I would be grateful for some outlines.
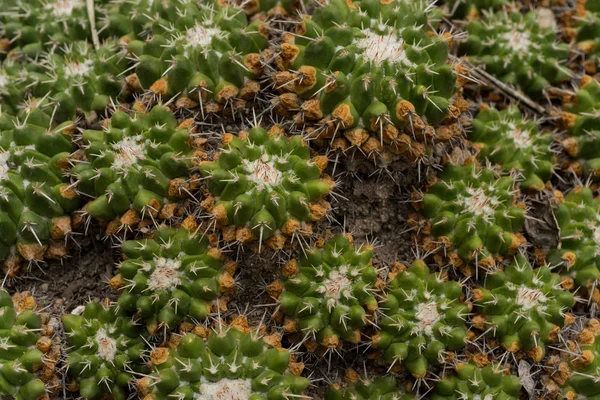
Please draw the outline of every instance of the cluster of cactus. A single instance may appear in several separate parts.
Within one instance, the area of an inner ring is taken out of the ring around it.
[[[260,21],[249,23],[246,15],[237,8],[217,5],[213,3],[200,5],[190,1],[180,0],[173,0],[169,2],[155,2],[152,6],[152,16],[148,24],[152,37],[145,41],[133,37],[126,46],[131,57],[135,59],[134,71],[136,79],[127,79],[139,88],[166,98],[181,96],[187,99],[184,103],[186,108],[194,108],[200,106],[202,112],[213,110],[211,103],[218,107],[230,104],[240,98],[246,100],[252,99],[258,93],[259,85],[254,80],[262,71],[263,66],[259,52],[266,47],[267,39]]]
[[[488,365],[482,368],[476,366],[472,364],[462,363],[459,362],[455,367],[456,374],[447,376],[437,382],[432,392],[427,398],[431,400],[453,400],[474,399],[515,400],[519,397],[519,393],[521,390],[521,384],[517,376],[505,374],[502,367],[495,365]]]
[[[266,335],[259,329],[254,330],[246,326],[240,327],[234,325],[226,327],[221,324],[200,336],[190,333],[183,335],[175,348],[155,348],[150,355],[153,373],[137,381],[136,385],[140,394],[147,400],[176,399],[194,399],[198,398],[215,399],[283,400],[302,396],[309,383],[307,379],[299,376],[303,368],[303,364],[294,362],[289,351],[282,348],[278,336]]]
[[[554,27],[540,23],[538,14],[532,11],[525,14],[515,11],[509,12],[505,10],[487,14],[480,20],[473,20],[464,27],[470,36],[460,45],[460,52],[467,56],[469,60],[484,67],[486,71],[503,82],[514,86],[531,96],[541,96],[550,86],[567,80],[572,76],[572,72],[563,64],[568,60],[569,50],[567,43],[558,43],[556,39],[557,34]]]
[[[357,379],[349,385],[332,384],[328,389],[325,395],[325,400],[414,400],[416,397],[405,392],[402,388],[398,388],[398,384],[395,377],[390,375],[373,379]],[[354,370],[346,371],[346,375],[354,380],[356,373]]]
[[[36,376],[36,372],[42,367],[44,354],[48,350],[40,339],[39,331],[42,327],[42,318],[38,313],[32,310],[19,310],[13,303],[13,299],[4,289],[0,289],[0,398],[5,396],[19,400],[37,400],[47,393],[44,383]]]
[[[485,267],[491,266],[496,257],[514,253],[522,242],[522,238],[518,233],[524,222],[524,209],[516,201],[515,181],[509,176],[498,177],[494,170],[487,168],[480,168],[475,164],[468,165],[450,165],[440,174],[439,179],[423,197],[422,212],[425,217],[430,219],[430,233],[441,241],[448,249],[459,256],[459,260],[450,259],[451,263],[459,266],[463,263],[475,262]]]
[[[272,285],[272,295],[277,296],[282,312],[287,318],[286,330],[299,333],[304,337],[315,340],[320,344],[329,348],[336,348],[344,341],[359,343],[361,339],[360,329],[368,323],[377,309],[378,305],[373,293],[377,275],[375,268],[370,264],[373,249],[369,246],[354,247],[351,236],[346,235],[338,235],[326,242],[323,247],[308,249],[299,261],[293,260],[282,269],[285,279],[282,286],[278,281]]]
[[[268,131],[258,125],[237,135],[227,134],[222,137],[222,148],[216,160],[202,162],[199,167],[200,171],[206,178],[207,186],[211,196],[203,201],[203,207],[213,215],[218,226],[224,227],[224,240],[229,241],[236,240],[241,243],[249,243],[256,240],[264,241],[274,249],[281,249],[289,236],[312,234],[310,223],[324,218],[330,207],[324,198],[335,184],[323,171],[327,165],[327,157],[321,156],[310,159],[310,150],[301,136],[287,137],[279,125]]]
[[[560,246],[551,250],[548,257],[550,264],[558,266],[564,274],[572,279],[577,287],[589,288],[600,276],[600,258],[597,250],[600,243],[600,200],[594,198],[592,190],[587,187],[580,187],[574,189],[565,196],[563,201],[558,205],[554,211],[560,234]]]
[[[296,32],[286,37],[276,57],[275,63],[278,70],[274,75],[274,89],[281,94],[273,101],[276,111],[285,116],[292,116],[298,124],[311,126],[311,136],[318,138],[335,138],[338,133],[350,137],[353,144],[362,145],[371,135],[379,142],[388,144],[398,152],[408,152],[411,138],[399,131],[405,127],[414,130],[422,130],[425,124],[436,125],[448,116],[456,82],[455,74],[448,62],[448,40],[428,32],[428,13],[433,7],[425,7],[426,2],[385,2],[377,0],[364,0],[351,3],[340,0],[333,0],[316,10],[312,16],[305,16],[296,28]]]
[[[118,301],[120,312],[129,315],[133,314],[145,322],[149,333],[154,334],[162,327],[173,329],[187,317],[197,321],[203,321],[210,313],[212,304],[221,294],[234,289],[234,281],[232,277],[235,271],[235,262],[230,262],[225,265],[222,254],[216,249],[210,247],[208,238],[201,233],[183,228],[176,229],[161,227],[151,239],[123,242],[122,249],[125,259],[119,266],[120,273],[110,282],[113,287],[121,288],[123,292]]]
[[[480,158],[501,166],[503,170],[507,172],[513,170],[518,171],[518,182],[521,190],[540,191],[544,189],[546,183],[552,176],[554,161],[550,148],[553,139],[551,135],[540,133],[537,121],[525,119],[517,106],[511,106],[504,110],[500,111],[493,108],[488,108],[480,112],[472,122],[472,126],[468,136],[477,150]]]
[[[110,393],[115,400],[124,400],[128,398],[128,386],[136,373],[146,373],[143,357],[146,349],[139,326],[134,320],[118,316],[117,310],[106,301],[102,303],[89,302],[80,314],[64,314],[62,319],[68,346],[66,364],[68,368],[67,374],[73,381],[69,387],[73,390],[79,390],[80,396],[87,400],[100,399],[104,393]]]
[[[581,168],[574,168],[575,172],[583,172],[583,175],[591,177],[597,181],[600,177],[600,157],[598,156],[600,149],[600,83],[594,80],[589,80],[578,90],[572,104],[566,106],[562,114],[562,120],[564,125],[568,128],[570,135],[567,139],[563,140],[564,149],[567,154],[575,159],[580,160]]]
[[[504,269],[487,273],[483,287],[473,290],[473,310],[475,314],[471,319],[472,326],[484,332],[486,336],[497,338],[505,349],[511,352],[522,350],[535,362],[539,362],[546,355],[546,343],[557,342],[560,329],[565,325],[566,311],[575,305],[574,294],[561,288],[561,277],[546,266],[533,269],[524,254],[520,254]]]
[[[377,325],[382,329],[372,337],[373,347],[381,351],[383,360],[390,365],[401,365],[416,378],[424,378],[431,365],[445,364],[449,352],[461,349],[466,345],[467,333],[466,319],[469,314],[469,307],[463,301],[462,285],[458,282],[448,281],[444,275],[430,273],[428,266],[422,260],[416,260],[409,268],[398,271],[388,283],[384,300],[380,306],[382,315]]]
[[[101,221],[111,221],[118,219],[120,224],[133,225],[141,218],[168,219],[177,215],[179,211],[177,203],[183,199],[193,197],[193,193],[198,185],[193,173],[195,145],[194,132],[195,126],[191,120],[183,121],[180,125],[170,108],[160,105],[155,105],[150,112],[134,112],[130,115],[123,111],[117,111],[105,123],[103,130],[85,130],[82,135],[84,144],[83,149],[74,153],[70,158],[73,167],[69,170],[79,194],[95,198],[84,207],[88,214]]]
[[[20,112],[16,118],[4,113],[0,115],[0,147],[2,151],[0,155],[0,259],[5,260],[5,272],[11,276],[18,267],[20,256],[28,261],[49,258],[60,258],[66,254],[65,237],[71,233],[71,221],[68,215],[79,207],[79,198],[66,182],[65,172],[68,168],[67,158],[72,150],[71,138],[76,132],[75,124],[69,121],[56,126],[41,105],[30,103],[28,108]]]

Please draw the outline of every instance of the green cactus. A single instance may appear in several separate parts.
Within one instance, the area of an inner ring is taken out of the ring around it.
[[[334,384],[329,387],[325,395],[325,400],[413,400],[417,397],[407,393],[403,390],[398,388],[396,378],[389,376],[381,377],[374,379],[361,379],[348,387],[344,388],[337,384]]]
[[[267,342],[258,331],[245,332],[235,327],[225,327],[221,326],[211,331],[205,340],[190,332],[183,336],[175,349],[156,349],[156,354],[160,357],[151,357],[154,369],[153,375],[142,379],[136,383],[145,400],[151,400],[207,398],[224,398],[258,400],[283,400],[300,396],[309,384],[308,379],[291,374],[289,367],[291,361],[289,350],[272,346],[272,342]],[[162,356],[168,351],[168,357]]]
[[[110,393],[115,400],[123,400],[128,398],[128,386],[132,381],[134,374],[147,372],[143,362],[143,357],[146,347],[140,334],[139,326],[131,319],[119,317],[114,307],[98,303],[88,303],[81,314],[65,314],[62,318],[68,345],[66,362],[68,376],[76,381],[82,398],[91,400],[101,398],[104,393]]]
[[[521,189],[535,191],[543,190],[547,181],[551,178],[554,162],[550,149],[553,138],[548,134],[541,134],[538,129],[538,123],[533,120],[524,119],[517,106],[511,106],[501,112],[493,108],[489,108],[479,113],[472,123],[472,128],[469,132],[468,137],[480,150],[478,155],[481,159],[490,161],[501,166],[504,171],[508,172],[512,170],[519,171],[518,181]]]
[[[600,52],[600,5],[592,0],[587,0],[585,3],[585,11],[584,15],[577,15],[577,19],[575,25],[576,38],[575,39],[578,49],[582,51],[597,65],[599,60]]]
[[[203,104],[212,101],[222,105],[230,103],[236,98],[244,97],[243,90],[250,80],[256,79],[262,68],[259,52],[267,46],[267,40],[261,33],[261,21],[249,23],[246,15],[237,8],[214,5],[198,5],[194,2],[182,0],[172,0],[167,2],[154,2],[152,6],[153,17],[150,22],[151,39],[144,41],[138,39],[130,41],[127,47],[129,52],[136,60],[134,71],[142,88],[164,97],[185,96],[199,104],[202,112],[205,112]]]
[[[84,160],[73,157],[74,166],[70,171],[79,192],[95,199],[87,204],[86,211],[94,218],[104,221],[111,221],[132,209],[141,216],[163,219],[171,218],[176,211],[173,207],[178,201],[192,196],[197,184],[191,183],[193,162],[192,133],[185,125],[179,126],[176,117],[167,107],[158,104],[148,113],[135,113],[131,115],[121,111],[115,112],[103,130],[84,130],[83,135],[85,154]]]
[[[69,189],[65,175],[68,165],[66,161],[69,154],[72,150],[71,136],[76,132],[74,122],[65,122],[57,126],[51,122],[51,118],[43,109],[43,104],[30,103],[28,108],[22,110],[16,118],[0,112],[0,183],[0,261],[16,253],[15,248],[25,260],[43,260],[51,239],[62,241],[70,232],[70,221],[67,215],[79,207],[79,199],[75,192]]]
[[[280,96],[281,107],[275,108],[286,115],[295,114],[297,122],[317,125],[316,134],[326,137],[355,128],[365,129],[382,141],[393,144],[398,137],[398,129],[407,126],[421,117],[433,126],[446,118],[451,97],[455,92],[455,76],[451,66],[447,64],[448,44],[442,38],[428,33],[429,13],[436,8],[423,1],[403,1],[387,2],[376,0],[363,0],[348,4],[342,0],[333,0],[318,8],[312,16],[306,16],[296,29],[296,34],[286,43],[282,44],[277,66],[281,72],[275,74],[275,89],[298,97],[301,104],[298,110],[286,108],[285,93]]]
[[[564,64],[569,56],[569,49],[567,43],[558,43],[556,39],[557,34],[554,27],[547,27],[540,24],[538,15],[533,11],[523,14],[517,11],[509,12],[505,10],[487,14],[480,20],[475,20],[468,23],[465,28],[469,35],[467,40],[460,45],[460,52],[467,56],[469,60],[484,67],[487,72],[504,82],[514,86],[531,96],[539,97],[552,85],[570,79],[572,72]]]
[[[234,280],[225,269],[221,254],[215,249],[209,250],[208,238],[200,233],[188,231],[184,228],[174,229],[163,227],[154,233],[153,239],[146,239],[139,241],[128,241],[123,243],[122,249],[126,259],[119,265],[120,273],[115,280],[124,289],[118,301],[120,311],[130,315],[134,313],[145,322],[150,333],[154,334],[161,327],[174,328],[185,318],[192,318],[197,321],[202,321],[210,314],[211,303],[223,293],[234,288]]]
[[[598,156],[600,149],[600,83],[595,80],[591,80],[588,84],[578,90],[573,103],[566,106],[562,116],[563,122],[569,130],[570,136],[562,142],[564,149],[568,155],[580,161],[583,167],[583,172],[585,176],[589,176],[595,180],[600,179],[600,158]]]
[[[577,400],[583,399],[596,400],[600,399],[600,322],[596,319],[589,319],[584,327],[579,331],[574,341],[567,342],[567,346],[566,353],[568,357],[570,375],[568,381],[566,381],[562,392],[563,398]]]
[[[524,222],[524,210],[515,205],[514,179],[508,176],[498,178],[495,171],[487,168],[479,168],[474,164],[461,166],[449,165],[442,173],[438,182],[424,195],[422,212],[425,217],[431,219],[431,234],[435,237],[447,237],[451,245],[456,251],[463,262],[468,263],[475,261],[482,265],[487,265],[493,257],[513,253],[521,242],[517,235]]]
[[[562,273],[572,278],[577,286],[588,288],[600,277],[600,258],[597,251],[600,240],[600,200],[595,198],[591,189],[586,187],[574,189],[565,196],[564,202],[555,208],[554,213],[560,231],[560,245],[549,252],[548,260],[550,264],[559,266]]]
[[[436,400],[455,400],[474,399],[517,400],[521,389],[521,385],[518,377],[513,375],[505,375],[500,367],[491,365],[481,368],[471,364],[459,363],[455,366],[456,375],[450,375],[437,382],[432,392],[427,399]]]
[[[525,350],[532,360],[539,363],[546,353],[546,344],[558,339],[558,334],[565,321],[565,312],[575,304],[573,294],[561,288],[561,277],[557,274],[551,273],[550,269],[546,266],[533,269],[524,254],[518,254],[508,267],[503,270],[490,271],[486,276],[484,286],[473,290],[473,310],[479,317],[472,317],[473,325],[485,332],[486,336],[498,338],[502,346],[509,351]]]
[[[377,279],[377,272],[370,262],[372,255],[372,248],[368,247],[355,248],[347,236],[339,235],[327,241],[323,248],[314,248],[307,250],[299,262],[291,262],[289,271],[283,270],[287,273],[279,299],[282,312],[295,323],[295,329],[304,336],[315,339],[321,344],[330,348],[335,348],[344,340],[355,343],[360,341],[360,329],[368,323],[370,316],[377,310],[377,301],[373,295],[374,285]]]
[[[42,320],[39,314],[30,310],[18,312],[13,303],[11,297],[4,289],[0,289],[0,396],[20,400],[37,400],[46,394],[45,384],[34,374],[42,365],[43,353],[36,346],[39,336],[38,332],[42,326]]]
[[[483,11],[496,10],[507,4],[507,0],[448,0],[443,3],[445,3],[448,14],[454,18],[459,18],[461,19],[466,18],[471,19],[476,16],[477,16]]]
[[[290,237],[302,230],[310,222],[324,218],[325,212],[329,206],[323,199],[330,191],[333,183],[322,178],[322,170],[328,160],[324,157],[310,160],[310,151],[301,136],[286,137],[281,131],[275,128],[268,132],[261,127],[255,126],[244,136],[225,135],[223,148],[216,161],[200,163],[200,171],[207,179],[208,190],[214,197],[215,202],[208,208],[219,226],[234,226],[239,229],[236,238],[239,242],[246,243],[257,239],[261,242],[266,241],[272,248],[280,248],[281,242],[279,238]],[[247,231],[245,236],[240,234],[240,230]]]
[[[382,351],[383,360],[391,365],[398,364],[404,366],[415,378],[424,378],[430,365],[438,365],[444,363],[444,352],[462,349],[466,344],[467,329],[465,320],[469,313],[468,307],[461,302],[462,290],[460,283],[446,281],[440,274],[431,274],[426,264],[418,259],[407,269],[398,273],[388,284],[385,297],[381,305],[382,317],[378,324],[381,329],[373,338],[373,347]]]

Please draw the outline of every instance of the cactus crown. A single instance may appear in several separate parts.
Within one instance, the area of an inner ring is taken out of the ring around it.
[[[123,292],[118,301],[122,312],[135,313],[146,322],[148,329],[153,335],[161,325],[173,329],[187,316],[199,321],[204,320],[211,310],[211,303],[223,293],[233,289],[234,283],[232,276],[225,270],[221,254],[215,249],[210,248],[206,237],[199,233],[189,232],[185,228],[173,229],[162,227],[155,233],[154,238],[140,241],[128,241],[123,244],[123,253],[127,257],[120,265],[120,275],[112,281],[117,286],[122,288]]]
[[[308,381],[304,378],[293,375],[290,371],[292,361],[289,352],[276,343],[278,339],[268,340],[258,331],[244,328],[221,326],[210,331],[202,338],[192,333],[188,333],[182,336],[175,349],[159,348],[153,350],[150,357],[155,371],[150,377],[139,380],[137,385],[143,395],[148,399],[157,398],[195,398],[260,399],[273,399],[280,400],[301,395],[308,385]]]
[[[479,157],[500,165],[504,171],[517,170],[521,174],[518,178],[520,187],[527,190],[539,191],[543,189],[546,181],[550,179],[552,175],[553,159],[550,150],[550,146],[553,136],[540,134],[537,122],[524,119],[519,109],[514,105],[505,110],[499,111],[489,108],[479,113],[473,121],[472,129],[469,133],[469,139],[473,141],[475,145],[480,148]]]
[[[430,364],[435,365],[445,362],[443,352],[459,349],[465,346],[465,342],[467,330],[465,320],[469,313],[467,307],[460,302],[463,287],[457,282],[448,282],[442,275],[430,273],[428,267],[423,261],[417,260],[407,269],[398,273],[389,281],[381,309],[382,317],[379,325],[382,329],[373,338],[374,347],[382,350],[384,360],[391,364],[402,363],[412,375],[420,379],[425,375]]]
[[[352,384],[344,388],[337,384],[331,385],[325,395],[325,400],[341,400],[345,399],[364,400],[412,400],[416,397],[406,393],[402,388],[398,388],[396,379],[392,376],[387,376],[374,379],[360,379]]]
[[[540,23],[538,15],[532,11],[525,14],[515,11],[509,12],[505,10],[494,13],[486,13],[481,21],[475,20],[465,25],[470,37],[461,46],[461,51],[475,62],[483,65],[488,72],[503,81],[516,86],[532,96],[539,96],[551,85],[564,81],[572,76],[570,70],[562,65],[567,59],[569,54],[568,45],[556,42],[556,33],[554,27],[547,27]]]

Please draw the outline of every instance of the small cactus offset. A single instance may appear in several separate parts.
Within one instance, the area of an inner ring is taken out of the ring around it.
[[[511,106],[505,110],[499,111],[493,108],[488,108],[480,112],[473,121],[471,129],[468,134],[469,139],[473,142],[474,147],[479,150],[478,157],[483,160],[488,160],[493,163],[501,166],[504,171],[508,172],[513,170],[518,172],[517,179],[520,188],[524,190],[537,191],[544,190],[547,181],[552,177],[554,161],[550,148],[553,139],[551,135],[540,133],[537,121],[524,119],[522,114],[516,106]]]
[[[184,0],[170,0],[172,1],[153,3],[153,13],[148,24],[153,36],[145,41],[135,37],[127,45],[128,52],[135,60],[135,77],[131,76],[126,80],[135,89],[149,91],[154,95],[166,98],[181,97],[180,106],[187,108],[199,108],[202,113],[221,109],[228,104],[232,105],[237,99],[252,100],[258,93],[260,86],[255,80],[261,72],[263,67],[259,52],[267,46],[266,32],[260,21],[249,23],[245,14],[235,7],[202,4]]]
[[[100,399],[104,393],[110,393],[115,400],[124,400],[128,398],[128,386],[132,381],[134,374],[146,372],[143,357],[146,347],[141,335],[140,327],[136,322],[128,318],[119,317],[115,307],[109,305],[107,300],[102,303],[88,303],[80,314],[65,314],[62,318],[68,345],[66,364],[68,368],[67,374],[73,381],[73,390],[79,390],[81,397],[87,400]]]
[[[398,271],[387,285],[383,302],[380,306],[381,314],[377,325],[382,329],[372,337],[373,347],[381,351],[383,360],[390,365],[400,365],[417,378],[424,378],[430,366],[445,363],[448,352],[462,349],[466,344],[467,332],[466,319],[469,314],[469,307],[462,303],[462,287],[460,283],[447,280],[442,273],[430,273],[429,269],[423,261],[417,260],[407,269]]]
[[[48,337],[40,336],[39,332],[43,325],[41,315],[29,307],[24,308],[14,302],[10,295],[4,289],[0,289],[0,397],[12,398],[18,400],[38,400],[47,396],[47,391],[44,383],[36,374],[44,365],[43,359],[45,354],[50,348]]]
[[[359,343],[361,339],[360,329],[368,324],[378,306],[373,293],[378,271],[370,264],[373,249],[368,246],[354,247],[350,235],[337,235],[320,248],[309,249],[299,261],[293,260],[283,268],[284,280],[283,285],[278,281],[270,286],[270,293],[278,299],[282,311],[286,318],[286,329],[291,332],[297,332],[304,338],[311,339],[328,348],[336,348],[344,341]]]
[[[514,253],[524,240],[519,232],[525,220],[524,207],[516,202],[516,192],[514,179],[509,176],[498,177],[494,170],[487,168],[480,168],[475,164],[461,166],[457,165],[450,165],[440,174],[440,178],[423,197],[422,212],[425,217],[430,219],[430,232],[433,237],[438,238],[450,253],[448,257],[450,263],[459,266],[464,264],[475,263],[486,268],[494,264],[494,259],[505,255]],[[431,246],[440,246],[432,242]]]
[[[55,126],[46,112],[41,109],[43,105],[30,101],[27,109],[21,111],[16,118],[0,112],[0,204],[0,259],[5,260],[4,271],[11,276],[18,271],[21,259],[28,261],[41,260],[48,258],[62,258],[66,253],[66,238],[71,232],[71,220],[69,214],[79,207],[79,197],[68,185],[65,173],[68,168],[67,158],[72,149],[71,138],[76,132],[75,123],[68,122]]]
[[[562,122],[568,130],[571,136],[563,141],[563,146],[566,153],[577,161],[579,167],[572,165],[574,171],[587,177],[588,176],[595,180],[600,180],[600,84],[597,80],[588,79],[577,92],[575,97],[573,103],[566,106],[562,114]]]
[[[287,137],[280,126],[276,125],[268,131],[258,125],[247,132],[243,131],[237,136],[225,134],[222,139],[222,149],[218,155],[218,159],[201,163],[199,169],[206,178],[207,186],[211,196],[203,201],[203,207],[212,214],[218,226],[223,228],[223,236],[226,241],[237,241],[244,244],[259,240],[259,246],[265,241],[270,248],[281,249],[285,243],[296,235],[312,235],[311,222],[323,219],[331,206],[324,200],[336,183],[322,172],[327,165],[327,157],[321,155],[310,159],[310,150],[301,136]]]
[[[392,375],[372,379],[362,379],[357,376],[355,381],[348,385],[332,384],[328,389],[325,395],[325,400],[416,400],[415,396],[407,393],[402,388],[398,388],[398,382]],[[355,371],[351,370],[350,375],[347,370],[345,375],[354,378],[354,375],[358,375]]]
[[[428,13],[433,9],[424,1],[406,1],[388,2],[376,0],[362,0],[354,3],[333,0],[318,8],[312,16],[307,16],[297,25],[295,34],[289,34],[274,61],[278,70],[274,75],[274,88],[281,93],[273,102],[276,111],[284,116],[293,117],[296,123],[307,126],[311,137],[331,140],[344,135],[353,145],[373,147],[367,144],[370,135],[374,146],[387,143],[391,151],[407,154],[418,150],[410,145],[414,135],[427,136],[429,141],[439,139],[433,129],[428,129],[426,125],[437,125],[447,117],[453,121],[461,113],[451,105],[456,89],[456,76],[451,66],[447,63],[449,39],[437,36],[428,30]],[[408,135],[401,132],[404,127],[412,131]]]
[[[449,375],[437,382],[432,392],[427,398],[433,400],[455,400],[472,399],[517,400],[521,389],[521,384],[518,377],[513,375],[507,375],[501,366],[489,365],[481,368],[471,364],[458,362],[455,368],[456,373],[453,375]]]
[[[505,10],[487,14],[480,20],[475,20],[468,23],[465,28],[469,35],[467,40],[460,45],[460,51],[474,63],[479,64],[489,73],[505,83],[512,85],[531,96],[541,96],[553,85],[567,80],[574,74],[563,64],[567,61],[569,54],[568,44],[564,43],[557,43],[555,27],[548,27],[540,23],[538,14],[532,11],[524,14],[515,11],[509,12]]]
[[[591,289],[600,275],[600,258],[597,250],[600,243],[600,200],[595,198],[591,189],[586,187],[575,188],[564,197],[564,201],[553,211],[560,231],[560,246],[550,250],[548,260],[550,264],[560,267],[561,272],[574,282],[575,286]]]
[[[112,286],[123,290],[118,301],[120,312],[134,316],[145,322],[149,333],[154,334],[161,328],[173,329],[187,317],[197,321],[202,321],[210,314],[213,303],[223,294],[234,289],[235,283],[232,276],[236,267],[234,262],[224,262],[222,254],[216,249],[209,246],[208,238],[200,232],[191,232],[184,228],[175,229],[162,227],[154,234],[152,239],[137,240],[124,242],[122,248],[125,259],[119,266],[120,273],[111,282]]]
[[[302,396],[309,383],[306,378],[298,376],[302,371],[304,365],[294,361],[289,351],[281,347],[280,337],[276,335],[266,335],[263,329],[249,329],[246,321],[240,326],[225,326],[219,321],[219,326],[211,329],[194,329],[194,333],[184,334],[172,348],[156,348],[151,352],[150,359],[153,371],[151,375],[138,380],[136,384],[139,394],[146,400],[186,399],[214,399],[285,400]]]
[[[180,210],[178,203],[193,196],[198,185],[193,173],[196,145],[193,121],[189,120],[179,123],[170,108],[160,105],[155,105],[150,112],[134,112],[132,116],[122,111],[115,112],[110,119],[105,121],[103,130],[85,130],[82,135],[85,148],[76,152],[69,158],[74,166],[70,171],[78,192],[95,199],[86,205],[85,210],[92,218],[108,222],[115,220],[117,225],[133,226],[139,222],[140,218],[169,219],[178,215]]]
[[[475,315],[471,319],[472,325],[481,331],[488,337],[498,338],[503,348],[511,352],[522,350],[535,362],[540,362],[546,353],[546,344],[558,341],[560,329],[565,325],[566,313],[575,303],[573,294],[561,288],[561,277],[553,272],[546,266],[533,269],[524,255],[518,254],[512,262],[503,270],[495,270],[486,275],[484,287],[473,289],[473,311]]]

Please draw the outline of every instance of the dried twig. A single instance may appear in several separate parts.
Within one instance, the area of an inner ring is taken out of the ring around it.
[[[97,30],[96,31],[95,16],[95,7],[94,0],[86,0],[87,11],[88,17],[90,23],[90,27],[92,38],[93,43],[95,48],[97,49],[100,47],[100,43]]]

